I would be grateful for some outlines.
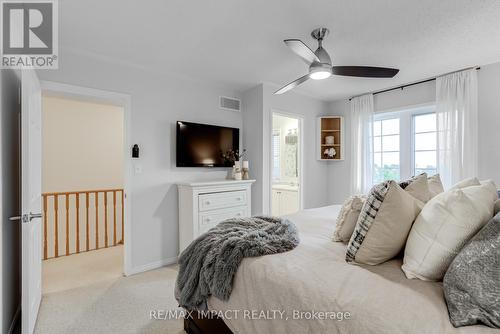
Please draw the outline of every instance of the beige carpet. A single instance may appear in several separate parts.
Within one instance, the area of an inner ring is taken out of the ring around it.
[[[77,333],[82,334],[89,333],[184,333],[182,319],[162,320],[150,320],[150,310],[177,310],[177,305],[173,293],[177,267],[171,266],[128,277],[123,277],[69,290],[44,294],[36,326],[35,333],[42,334]]]
[[[63,291],[86,286],[96,283],[113,280],[123,276],[123,245],[117,246],[76,254],[45,260],[42,265],[42,290],[43,294]]]

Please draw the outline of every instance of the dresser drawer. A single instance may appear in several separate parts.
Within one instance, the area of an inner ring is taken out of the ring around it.
[[[246,206],[241,207],[235,207],[233,208],[216,210],[202,213],[199,214],[199,234],[206,232],[209,229],[215,226],[222,221],[231,218],[241,218],[249,216],[248,211]]]
[[[229,192],[214,193],[199,195],[199,210],[200,212],[218,209],[227,208],[238,206],[242,206],[247,205],[247,191],[231,191]]]

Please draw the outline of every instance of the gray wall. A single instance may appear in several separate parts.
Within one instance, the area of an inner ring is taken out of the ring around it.
[[[7,333],[21,302],[20,281],[21,283],[20,224],[16,222],[10,222],[8,218],[19,214],[21,210],[20,205],[20,152],[19,141],[20,135],[18,119],[20,112],[20,105],[18,101],[18,90],[20,83],[17,73],[11,70],[0,70],[0,100],[1,104],[0,127],[0,152],[1,156],[0,169],[1,176],[0,183],[0,208],[1,226],[0,230],[1,244],[0,250],[1,254],[0,258],[2,271],[1,285],[1,295],[2,303],[0,325],[2,333]]]
[[[191,180],[224,179],[227,174],[227,169],[193,168],[175,168],[175,121],[180,120],[242,128],[242,116],[240,112],[227,111],[219,108],[219,95],[240,98],[241,94],[230,87],[195,81],[180,77],[167,77],[128,66],[123,66],[117,62],[98,59],[63,52],[58,70],[38,71],[40,79],[130,94],[132,99],[131,138],[132,144],[139,144],[142,156],[132,164],[142,164],[142,174],[134,174],[131,181],[132,239],[132,269],[137,270],[175,259],[178,254],[178,202],[176,182]]]
[[[273,92],[280,87],[265,83],[257,86],[243,94],[244,115],[243,123],[244,145],[250,152],[249,158],[254,169],[250,168],[252,172],[252,177],[256,177],[252,196],[253,214],[269,213],[270,201],[270,170],[271,116],[273,111],[292,114],[303,118],[303,132],[304,144],[303,151],[304,163],[303,178],[304,208],[309,208],[327,205],[329,201],[327,180],[328,176],[328,163],[316,160],[316,127],[317,117],[327,113],[327,103],[293,92],[288,92],[282,95],[274,95]]]
[[[500,125],[500,63],[482,66],[478,73],[478,98],[479,136],[478,140],[479,144],[479,179],[493,179],[500,187],[500,144],[496,138]],[[436,94],[435,80],[427,83],[376,95],[374,99],[376,113],[404,107],[435,102]],[[350,138],[346,136],[346,162],[330,162],[328,175],[330,188],[329,197],[330,204],[341,204],[350,194],[351,165],[350,148]],[[328,108],[331,114],[345,115],[347,134],[350,130],[350,105],[348,99],[330,102]]]

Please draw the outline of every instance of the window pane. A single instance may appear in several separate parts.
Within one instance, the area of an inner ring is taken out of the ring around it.
[[[382,154],[382,158],[383,168],[388,169],[388,168],[393,169],[398,169],[399,171],[399,152],[393,152],[391,153],[384,153]]]
[[[374,137],[374,143],[373,141],[374,148],[374,152],[381,152],[382,147],[381,146],[381,137],[377,136],[378,137]]]
[[[389,151],[399,151],[399,135],[393,135],[389,136],[383,136],[382,139],[382,148],[384,152]]]
[[[382,135],[388,135],[395,134],[399,134],[399,118],[394,118],[396,119],[391,119],[383,120],[382,123]]]
[[[436,169],[436,151],[425,151],[423,152],[415,152],[415,169]]]
[[[384,176],[384,170],[380,168],[374,168],[373,179],[373,183],[376,184],[381,182],[385,180],[383,178]]]
[[[427,114],[414,116],[414,122],[415,133],[423,132],[436,131],[436,115],[437,114],[433,113],[431,114]]]
[[[373,163],[375,168],[381,168],[382,166],[382,160],[381,153],[375,153],[374,155],[374,159]]]
[[[383,180],[396,180],[396,181],[400,180],[400,173],[399,169],[384,169],[383,172]]]
[[[381,134],[381,121],[375,121],[373,124],[373,133],[374,131],[373,135],[376,136],[380,136]]]
[[[418,175],[422,173],[427,173],[428,176],[431,176],[437,173],[437,170],[435,169],[416,169],[415,171],[415,175]]]
[[[415,149],[416,151],[423,150],[436,150],[436,132],[429,132],[431,133],[427,133],[415,134]]]

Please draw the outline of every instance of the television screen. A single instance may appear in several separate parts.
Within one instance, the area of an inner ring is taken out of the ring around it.
[[[239,129],[180,121],[178,120],[176,130],[176,167],[231,167],[232,165],[229,161],[225,161],[222,154],[230,150],[239,150]]]

